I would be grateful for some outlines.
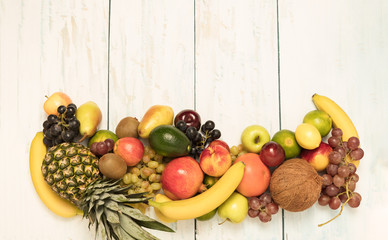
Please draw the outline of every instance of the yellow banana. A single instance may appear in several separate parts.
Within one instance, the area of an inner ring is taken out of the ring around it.
[[[178,220],[168,218],[163,215],[157,208],[154,208],[155,213],[159,220],[163,221],[161,222],[170,223],[175,222]],[[159,193],[155,197],[155,202],[163,202],[172,201],[171,199],[164,195]]]
[[[353,123],[349,117],[343,110],[340,106],[337,105],[334,101],[327,97],[316,94],[314,94],[312,98],[313,102],[319,111],[320,110],[326,112],[332,119],[334,127],[337,127],[341,129],[343,133],[342,139],[343,141],[347,141],[350,137],[354,136],[358,138],[359,138],[357,131]],[[357,168],[359,164],[359,161],[353,161],[352,163],[356,165]]]
[[[46,147],[43,142],[43,138],[44,136],[42,132],[38,132],[32,141],[30,149],[30,172],[33,184],[37,193],[42,201],[51,211],[60,216],[68,218],[78,215],[82,215],[84,213],[74,205],[67,200],[62,198],[50,188],[50,186],[46,183],[42,174],[41,169],[42,163],[46,153]]]
[[[240,183],[244,173],[245,164],[242,162],[238,162],[230,167],[226,173],[208,190],[194,197],[187,199],[174,201],[160,202],[149,200],[148,203],[155,208],[157,208],[165,217],[178,220],[193,219],[203,215],[213,210],[222,204],[235,190]]]

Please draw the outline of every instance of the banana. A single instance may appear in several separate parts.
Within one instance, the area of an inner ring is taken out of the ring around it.
[[[226,173],[208,190],[194,197],[188,199],[172,201],[162,202],[158,202],[151,200],[148,201],[149,205],[153,206],[153,207],[158,209],[165,217],[176,220],[180,220],[193,219],[203,215],[213,210],[222,204],[235,190],[240,183],[244,174],[245,163],[239,162],[230,167]]]
[[[29,162],[30,166],[30,172],[33,184],[35,189],[43,203],[53,212],[58,215],[67,218],[82,214],[84,213],[74,205],[67,200],[61,198],[58,194],[54,192],[46,182],[42,174],[41,169],[42,163],[46,153],[46,147],[43,142],[43,138],[44,136],[42,132],[38,132],[32,141],[30,149],[30,158]]]
[[[343,141],[347,141],[350,137],[354,136],[358,138],[359,138],[357,131],[353,123],[349,117],[343,110],[340,106],[337,105],[334,101],[327,97],[316,94],[314,94],[312,98],[313,102],[319,111],[320,110],[326,112],[332,119],[334,127],[340,128],[342,130],[343,134],[342,139]],[[356,165],[357,168],[359,164],[359,160],[357,161],[353,161],[352,163]]]
[[[168,218],[163,215],[157,208],[154,208],[155,214],[158,218],[160,220],[165,223],[170,223],[175,222],[178,220]],[[155,202],[163,202],[172,201],[171,199],[164,195],[159,193],[155,197]]]

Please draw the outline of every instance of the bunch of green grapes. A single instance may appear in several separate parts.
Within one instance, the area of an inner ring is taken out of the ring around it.
[[[240,144],[236,146],[232,146],[230,149],[230,154],[233,162],[240,156],[248,152],[244,149],[242,144]]]
[[[154,197],[156,192],[161,189],[161,182],[160,184],[161,175],[166,165],[163,162],[163,156],[156,154],[154,150],[149,146],[145,146],[144,153],[142,160],[134,167],[130,167],[127,173],[123,176],[123,180],[124,185],[134,184],[134,188],[128,189],[128,194],[147,192],[146,197]]]

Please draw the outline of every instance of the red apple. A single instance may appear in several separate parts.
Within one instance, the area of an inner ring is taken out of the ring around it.
[[[220,145],[224,147],[229,151],[230,151],[230,149],[227,143],[221,140],[215,140],[211,142],[208,147],[212,147],[216,145]]]
[[[185,199],[194,196],[199,190],[202,184],[203,179],[204,175],[198,163],[194,158],[187,156],[184,157],[176,158],[169,162],[162,173],[161,180],[162,188],[166,196],[173,200]]]
[[[199,158],[199,163],[203,172],[210,176],[216,177],[220,177],[221,176],[228,170],[231,165],[232,161],[232,159],[229,152],[224,146],[220,145],[216,145],[211,147],[210,146],[203,150]]]
[[[144,152],[144,147],[142,143],[139,139],[131,137],[125,137],[116,141],[115,145],[114,146],[114,153],[122,157],[125,161],[128,167],[129,166],[134,166],[139,163],[143,156]]]
[[[260,158],[264,164],[268,166],[269,167],[274,167],[280,165],[285,159],[285,152],[281,145],[273,141],[270,141],[263,145],[263,146],[260,153]]]
[[[301,153],[300,157],[306,160],[313,166],[316,171],[322,171],[326,168],[329,163],[329,153],[333,151],[329,144],[327,144],[323,142],[321,142],[319,146],[316,148],[311,150],[303,149]]]

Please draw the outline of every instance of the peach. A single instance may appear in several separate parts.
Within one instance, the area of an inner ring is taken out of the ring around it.
[[[221,176],[230,168],[232,161],[232,159],[229,152],[225,147],[220,144],[214,146],[210,146],[205,149],[204,149],[199,158],[199,163],[204,173],[210,176],[216,177],[220,177]]]
[[[221,140],[216,140],[212,141],[209,145],[209,147],[212,147],[216,145],[220,145],[224,147],[229,151],[230,151],[230,149],[227,143]]]
[[[116,141],[113,152],[118,155],[125,160],[127,166],[134,166],[139,163],[143,156],[144,152],[144,147],[142,143],[139,139],[131,137],[125,137]]]
[[[316,148],[311,150],[303,149],[300,156],[312,165],[316,171],[322,171],[326,168],[329,163],[329,155],[331,151],[332,153],[332,149],[329,144],[327,144],[323,142],[321,142],[319,146]]]
[[[163,191],[167,197],[173,200],[185,199],[194,196],[199,190],[201,186],[203,181],[204,175],[198,163],[194,158],[187,156],[184,157],[176,158],[171,161],[166,165],[161,177],[161,182]]]

